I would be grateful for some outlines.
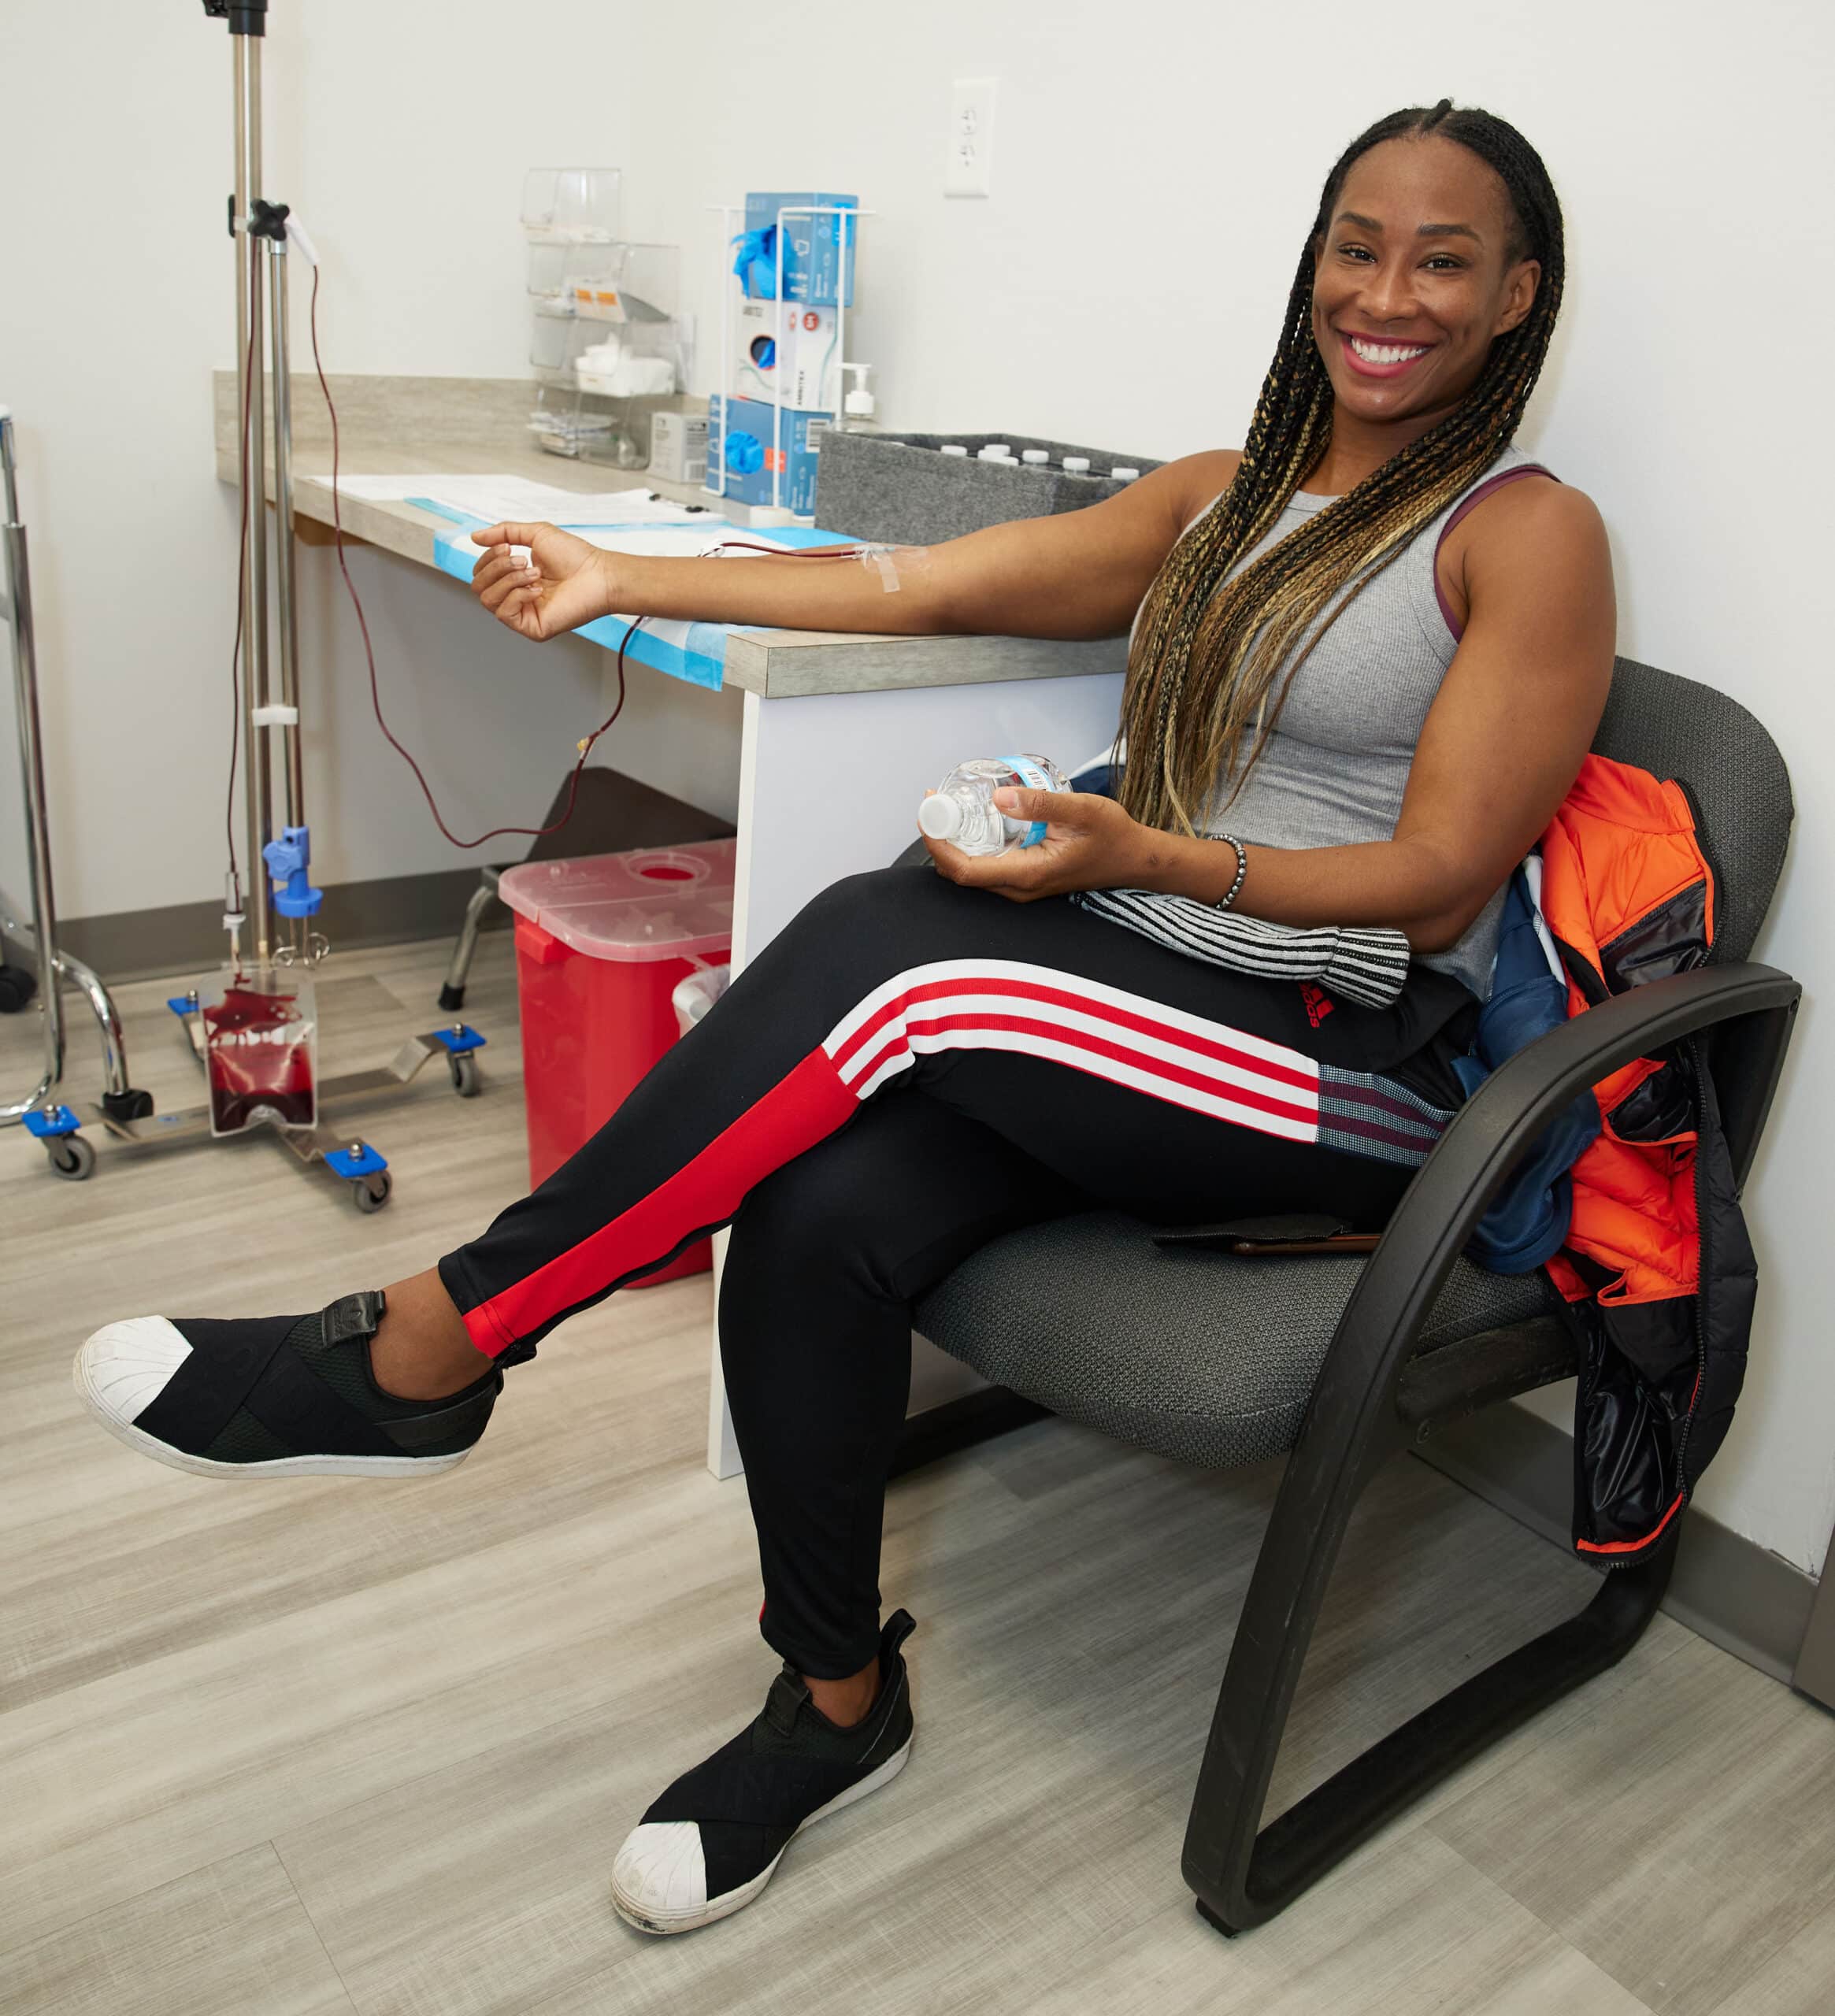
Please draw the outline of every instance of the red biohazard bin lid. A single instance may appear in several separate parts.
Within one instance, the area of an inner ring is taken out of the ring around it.
[[[573,950],[595,959],[636,962],[726,954],[731,943],[736,841],[726,839],[562,861],[525,863],[502,872],[498,891],[508,907]]]

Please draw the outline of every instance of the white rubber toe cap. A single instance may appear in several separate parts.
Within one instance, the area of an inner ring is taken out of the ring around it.
[[[79,1350],[73,1369],[73,1382],[80,1395],[96,1414],[122,1425],[130,1425],[156,1399],[191,1353],[191,1347],[168,1319],[151,1316],[110,1324],[91,1336]]]
[[[705,1922],[707,1914],[706,1873],[699,1825],[692,1821],[640,1824],[628,1836],[615,1860],[612,1879],[614,1900],[621,1915],[643,1929],[658,1932],[684,1930]]]

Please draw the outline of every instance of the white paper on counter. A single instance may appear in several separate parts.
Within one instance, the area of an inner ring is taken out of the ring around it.
[[[424,476],[411,495],[422,496],[440,506],[486,521],[545,521],[576,527],[628,524],[693,524],[703,517],[637,485],[624,491],[590,493],[572,491],[510,475],[446,475]]]

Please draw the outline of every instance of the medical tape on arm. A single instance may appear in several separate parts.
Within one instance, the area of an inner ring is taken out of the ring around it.
[[[903,584],[903,576],[927,570],[931,564],[931,553],[928,547],[873,543],[860,547],[858,556],[862,565],[877,574],[884,592],[897,592]]]

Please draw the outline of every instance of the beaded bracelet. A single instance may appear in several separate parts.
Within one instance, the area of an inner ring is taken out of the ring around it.
[[[1220,834],[1211,836],[1216,839],[1228,841],[1235,849],[1237,858],[1236,873],[1228,893],[1214,906],[1221,911],[1227,910],[1236,898],[1246,874],[1247,863],[1246,850],[1242,843],[1232,834]]]

